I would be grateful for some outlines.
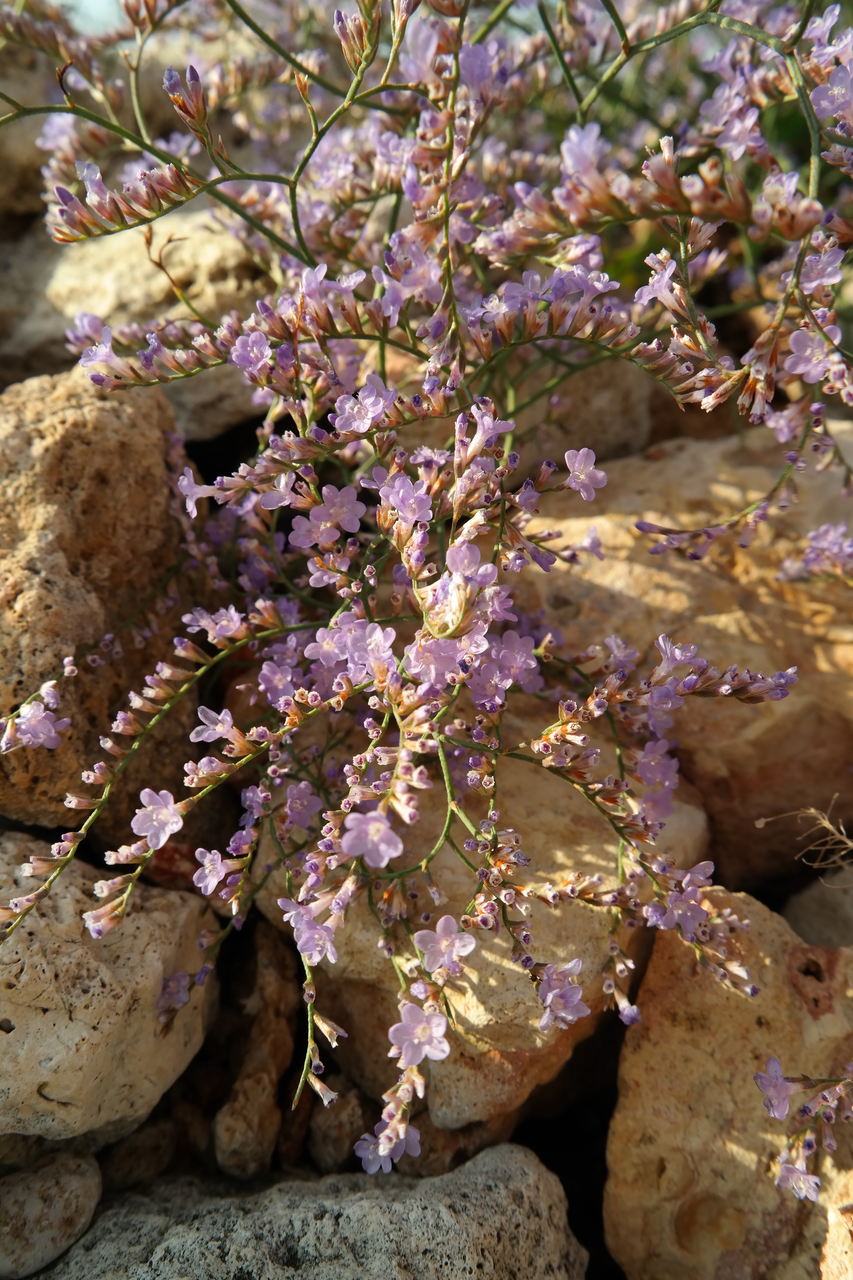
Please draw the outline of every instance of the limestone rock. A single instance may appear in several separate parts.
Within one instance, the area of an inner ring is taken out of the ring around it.
[[[167,316],[173,319],[187,318],[187,307],[177,300],[167,277],[149,259],[142,228],[69,245],[54,244],[39,224],[13,244],[0,246],[0,260],[5,260],[4,294],[0,307],[0,381],[8,382],[69,367],[77,359],[66,347],[65,332],[79,312],[94,313],[116,329],[125,323],[146,323]],[[243,244],[216,225],[205,211],[193,209],[177,210],[157,222],[151,252],[162,259],[170,274],[199,313],[214,322],[233,308],[247,315],[255,300],[267,287]],[[251,402],[252,390],[235,367],[228,365],[166,387],[179,430],[189,439],[208,439],[257,413]]]
[[[213,921],[201,897],[138,885],[126,920],[100,940],[90,938],[80,916],[96,903],[90,889],[99,874],[77,861],[68,866],[55,887],[0,949],[0,1020],[13,1025],[3,1036],[0,1082],[0,1130],[63,1139],[101,1129],[107,1142],[139,1125],[198,1050],[215,1001],[215,982],[196,988],[165,1036],[155,1006],[165,978],[199,968],[198,935]],[[47,846],[27,836],[11,833],[0,837],[0,900],[32,890],[37,884],[15,869],[31,855],[47,856]]]
[[[57,1280],[173,1280],[233,1280],[240,1274],[258,1280],[291,1280],[310,1275],[313,1280],[386,1280],[390,1277],[417,1276],[419,1280],[505,1280],[581,1280],[587,1256],[567,1230],[565,1196],[558,1181],[527,1149],[508,1145],[488,1150],[451,1174],[418,1182],[396,1175],[380,1180],[357,1174],[334,1176],[311,1182],[284,1181],[257,1193],[237,1195],[232,1187],[213,1189],[188,1180],[161,1183],[145,1194],[125,1196],[100,1216],[89,1233],[61,1262],[44,1275]]]
[[[38,214],[42,208],[40,168],[46,156],[36,146],[36,140],[44,124],[44,116],[35,116],[22,119],[0,129],[0,224],[7,233],[9,222]],[[4,93],[27,105],[35,105],[48,100],[55,85],[54,69],[47,57],[23,46],[6,43],[0,54],[0,84]]]
[[[492,1120],[519,1107],[537,1085],[552,1078],[569,1058],[575,1045],[593,1033],[604,1004],[598,976],[607,957],[609,919],[599,909],[581,902],[569,903],[559,910],[531,901],[529,918],[536,958],[545,964],[581,958],[585,999],[593,1014],[559,1033],[539,1031],[542,1009],[529,978],[513,960],[507,936],[477,932],[477,947],[465,961],[471,976],[447,991],[457,1020],[449,1038],[455,1051],[445,1061],[424,1063],[430,1117],[439,1128],[456,1129],[475,1122]],[[379,929],[367,903],[361,898],[348,909],[345,925],[335,935],[339,961],[318,974],[318,1007],[346,1028],[349,1037],[335,1051],[347,1075],[372,1097],[379,1098],[396,1076],[383,1051],[389,1026],[398,1020],[396,972],[377,948]],[[497,781],[502,823],[518,829],[531,862],[518,883],[556,881],[572,871],[615,877],[616,851],[608,826],[574,789],[537,767],[507,759],[500,762]],[[704,814],[685,792],[676,796],[676,810],[660,844],[685,866],[696,864],[706,852],[707,831]],[[448,901],[438,909],[428,900],[422,908],[440,916],[448,912],[460,917],[477,888],[471,873],[447,847],[434,859],[429,870]],[[521,697],[506,721],[505,741],[530,740],[546,723],[541,705]],[[285,929],[276,899],[287,894],[282,872],[273,872],[256,899],[267,918]],[[435,842],[443,814],[426,815],[412,832],[411,864]],[[642,932],[628,930],[622,945],[642,947]],[[259,867],[276,858],[271,848],[262,844]]]
[[[807,475],[800,482],[800,501],[772,519],[748,550],[736,547],[736,538],[721,540],[703,562],[691,561],[676,552],[650,556],[650,542],[633,528],[638,518],[668,526],[695,528],[714,524],[763,496],[779,476],[780,448],[763,427],[740,436],[716,441],[674,440],[655,446],[643,456],[608,464],[608,484],[589,505],[562,493],[549,496],[534,527],[557,528],[569,544],[579,544],[593,523],[607,557],[601,562],[588,555],[576,571],[558,563],[549,574],[525,574],[527,608],[542,608],[578,651],[614,632],[655,662],[654,638],[660,633],[697,644],[700,653],[722,669],[732,663],[768,673],[798,665],[800,680],[786,700],[751,707],[721,699],[692,699],[674,725],[684,775],[696,786],[709,815],[718,871],[732,887],[749,887],[792,872],[798,832],[794,818],[774,819],[804,806],[829,807],[835,794],[849,797],[849,762],[853,748],[853,630],[843,583],[784,583],[776,580],[783,558],[802,550],[805,531],[847,517],[837,474]],[[839,441],[850,441],[850,427],[832,424]],[[770,817],[775,820],[756,830],[755,821]]]
[[[782,913],[790,926],[805,942],[826,947],[853,946],[853,877],[849,866],[826,874],[790,898]]]
[[[216,1115],[213,1131],[217,1163],[222,1171],[241,1178],[255,1177],[267,1171],[270,1165],[282,1116],[278,1103],[279,1082],[291,1061],[294,1045],[291,1023],[301,998],[293,953],[269,925],[261,921],[254,936],[256,970],[254,988],[248,1003],[255,1016],[249,1031],[243,1059],[228,1100]]]
[[[0,396],[0,472],[5,483],[0,528],[0,714],[6,714],[47,680],[61,675],[63,658],[86,646],[96,647],[106,633],[117,633],[124,654],[92,671],[83,660],[78,677],[60,682],[61,715],[72,717],[72,726],[56,750],[22,748],[0,756],[0,813],[17,821],[68,828],[74,823],[63,803],[65,792],[81,790],[80,772],[103,756],[98,738],[109,730],[112,716],[164,652],[170,634],[138,650],[124,624],[136,617],[141,624],[163,593],[162,581],[175,563],[176,530],[169,513],[170,490],[165,458],[165,435],[172,425],[167,404],[155,389],[105,396],[78,372],[16,384]],[[126,840],[128,823],[139,788],[182,785],[182,761],[189,757],[186,736],[195,717],[189,697],[157,729],[156,748],[144,746],[123,777],[125,804],[120,814],[113,802],[108,813]]]
[[[100,1155],[104,1186],[108,1191],[123,1190],[151,1181],[165,1172],[172,1160],[177,1146],[177,1127],[169,1117],[162,1117],[147,1122],[140,1128],[117,1142]]]
[[[81,1236],[90,1222],[101,1196],[101,1178],[98,1163],[91,1157],[62,1154],[50,1158],[40,1166],[0,1178],[0,1278],[14,1280],[32,1275],[52,1262]]]
[[[771,1056],[780,1057],[785,1073],[834,1077],[851,1056],[853,1009],[848,995],[853,977],[853,950],[834,951],[801,942],[781,918],[746,896],[714,891],[715,903],[732,906],[752,923],[742,942],[743,958],[761,991],[752,1000],[732,993],[698,969],[691,949],[672,933],[659,933],[638,997],[644,1022],[627,1033],[620,1064],[619,1099],[608,1139],[609,1178],[605,1196],[605,1227],[609,1249],[630,1280],[712,1280],[759,1276],[764,1280],[839,1280],[853,1273],[853,1246],[847,1222],[853,1191],[853,1133],[849,1124],[837,1125],[838,1152],[821,1160],[822,1194],[819,1204],[800,1202],[774,1184],[776,1158],[785,1142],[786,1124],[769,1118],[752,1078]]]

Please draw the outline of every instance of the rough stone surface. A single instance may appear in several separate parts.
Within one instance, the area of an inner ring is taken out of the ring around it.
[[[826,947],[853,946],[853,873],[848,866],[825,874],[789,899],[782,914],[794,931],[806,942]]]
[[[609,918],[599,909],[577,901],[558,910],[531,901],[530,922],[536,958],[544,963],[580,958],[583,963],[582,980],[592,1015],[559,1033],[539,1031],[542,1010],[528,976],[512,960],[508,937],[477,932],[477,947],[466,960],[467,978],[449,993],[457,1022],[449,1035],[454,1051],[446,1061],[424,1063],[430,1117],[439,1128],[455,1129],[479,1121],[490,1121],[519,1107],[537,1085],[552,1078],[571,1055],[575,1045],[593,1033],[603,1006],[598,976],[607,957]],[[318,1008],[343,1025],[350,1035],[335,1051],[347,1074],[369,1095],[378,1099],[395,1079],[395,1070],[382,1051],[390,1024],[397,1021],[397,975],[377,948],[378,928],[367,904],[361,899],[348,909],[345,926],[335,935],[339,961],[318,974]],[[531,863],[518,883],[557,881],[572,871],[614,877],[616,852],[609,828],[582,796],[543,769],[506,759],[498,769],[501,821],[519,831]],[[700,860],[708,848],[705,815],[686,791],[676,799],[676,811],[660,842],[685,867]],[[461,915],[476,889],[471,874],[450,849],[443,850],[431,864],[431,873],[448,900],[438,911],[426,900],[423,910]],[[542,704],[520,697],[513,713],[506,716],[505,742],[528,740],[544,727]],[[426,813],[411,834],[411,863],[433,846],[443,815]],[[287,893],[282,873],[274,872],[257,898],[267,918],[285,929],[276,899]],[[642,947],[642,934],[632,930],[622,945]],[[274,858],[262,845],[259,866]]]
[[[283,1113],[278,1105],[279,1082],[293,1057],[294,1041],[291,1024],[301,1000],[301,992],[297,983],[295,957],[280,936],[265,922],[261,922],[254,935],[256,970],[254,988],[247,1004],[254,1016],[239,1071],[227,1101],[215,1117],[213,1132],[217,1163],[223,1172],[242,1178],[256,1177],[269,1169]]]
[[[835,951],[803,943],[781,918],[747,896],[714,891],[715,902],[733,907],[752,922],[742,941],[744,959],[761,991],[753,1000],[729,992],[697,968],[691,949],[672,933],[659,933],[638,998],[644,1022],[627,1033],[620,1064],[619,1102],[609,1131],[605,1226],[609,1249],[630,1280],[840,1280],[853,1274],[853,1243],[848,1225],[853,1189],[853,1133],[848,1123],[837,1126],[838,1152],[821,1160],[822,1194],[818,1204],[803,1203],[774,1185],[775,1162],[785,1138],[786,1124],[770,1119],[751,1077],[772,1056],[780,1057],[785,1073],[833,1077],[853,1055],[852,950]]]
[[[506,1280],[580,1280],[587,1256],[567,1230],[563,1189],[532,1153],[515,1145],[488,1150],[452,1174],[417,1182],[397,1175],[380,1180],[361,1175],[339,1175],[313,1182],[281,1182],[264,1191],[238,1196],[231,1187],[216,1191],[190,1181],[165,1182],[145,1194],[124,1197],[99,1217],[89,1234],[47,1275],[55,1280],[233,1280],[240,1275],[258,1280],[387,1280],[391,1277],[415,1277],[419,1280]]]
[[[15,382],[22,378],[69,367],[77,358],[65,346],[65,332],[80,311],[96,314],[116,329],[126,323],[146,323],[167,316],[175,320],[187,317],[187,307],[177,300],[167,277],[149,258],[142,229],[68,245],[54,244],[39,224],[18,241],[0,246],[0,259],[4,260],[4,295],[0,305],[0,382]],[[157,222],[151,252],[162,259],[173,279],[199,313],[214,322],[233,308],[246,315],[266,286],[246,250],[236,238],[215,227],[208,213],[192,209],[176,211]],[[238,422],[257,414],[251,403],[252,390],[234,366],[224,366],[200,376],[178,381],[165,389],[174,409],[178,429],[190,439],[209,439]]]
[[[101,1196],[101,1176],[97,1161],[91,1157],[60,1154],[31,1169],[0,1178],[0,1278],[14,1280],[32,1275],[52,1262],[81,1236],[90,1222]]]
[[[78,862],[64,870],[60,881],[0,949],[0,1021],[8,1020],[13,1029],[3,1034],[0,1080],[0,1131],[64,1139],[99,1129],[108,1143],[141,1123],[199,1048],[215,1001],[215,981],[195,989],[166,1036],[154,1006],[166,977],[198,968],[198,934],[213,921],[202,898],[138,885],[126,920],[99,941],[89,937],[80,916],[97,904],[90,891],[98,873]],[[31,855],[47,856],[46,845],[22,834],[0,836],[0,900],[35,889],[37,882],[21,876],[16,867]]]
[[[850,797],[849,763],[853,749],[853,629],[843,583],[782,583],[776,579],[783,558],[802,550],[805,532],[825,522],[848,518],[836,473],[803,477],[799,503],[772,518],[772,529],[762,529],[751,549],[739,549],[734,538],[719,541],[705,561],[690,561],[678,553],[650,556],[651,541],[635,532],[636,519],[688,529],[713,524],[766,494],[778,476],[782,453],[769,432],[762,428],[718,441],[675,440],[654,446],[644,456],[608,464],[608,483],[593,503],[571,502],[571,495],[553,495],[543,505],[542,526],[558,528],[570,544],[579,544],[593,523],[607,556],[600,562],[587,554],[578,572],[556,564],[550,574],[525,574],[527,606],[544,608],[563,632],[568,645],[580,649],[615,632],[655,663],[654,639],[660,632],[698,645],[700,653],[722,669],[732,663],[768,673],[797,664],[801,678],[787,699],[755,707],[720,699],[694,699],[674,726],[683,773],[696,786],[709,815],[718,871],[733,888],[750,887],[793,871],[799,833],[792,811],[805,806],[829,807],[835,794]],[[838,422],[832,428],[840,441],[850,441],[850,426]],[[770,817],[775,819],[757,830],[755,821]]]
[[[40,168],[46,156],[36,146],[36,140],[44,124],[44,117],[37,116],[22,119],[0,130],[0,228],[7,232],[17,219],[38,214],[42,208]],[[54,69],[49,59],[33,50],[17,45],[7,44],[0,54],[0,80],[4,93],[27,105],[47,101],[55,85]]]
[[[22,749],[0,756],[0,814],[39,826],[75,825],[62,802],[66,792],[81,790],[80,771],[102,757],[98,737],[108,731],[112,716],[160,656],[172,630],[161,641],[137,650],[125,625],[144,605],[152,608],[163,590],[157,586],[175,561],[176,528],[169,514],[169,483],[165,460],[165,434],[173,425],[167,404],[155,389],[104,396],[78,370],[71,374],[34,379],[10,388],[0,396],[0,470],[5,488],[0,516],[0,714],[5,714],[61,672],[63,658],[113,632],[123,641],[123,658],[92,671],[81,661],[79,677],[61,682],[61,715],[71,716],[72,726],[56,750]],[[182,761],[187,758],[186,736],[195,718],[190,697],[157,729],[157,750],[143,748],[124,776],[124,808],[111,804],[105,829],[110,839],[113,818],[123,840],[139,787],[182,784]]]

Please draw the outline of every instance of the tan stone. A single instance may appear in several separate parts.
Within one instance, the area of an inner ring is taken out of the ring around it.
[[[261,921],[254,936],[256,973],[253,990],[248,1001],[248,1010],[254,1013],[242,1062],[228,1099],[215,1117],[213,1131],[217,1163],[222,1171],[236,1177],[246,1178],[258,1176],[269,1169],[282,1117],[277,1098],[280,1079],[289,1066],[293,1054],[294,1040],[291,1024],[300,1002],[301,993],[296,980],[296,967],[293,953],[269,925]]]
[[[92,1218],[101,1196],[101,1176],[97,1161],[90,1157],[67,1154],[50,1156],[41,1166],[0,1178],[0,1276],[5,1280],[18,1280],[36,1273],[64,1252],[83,1234]]]
[[[714,902],[731,906],[752,923],[742,942],[744,959],[761,991],[752,999],[732,993],[698,968],[692,950],[672,933],[659,933],[638,998],[644,1022],[627,1032],[620,1065],[619,1102],[609,1131],[605,1223],[608,1247],[630,1280],[708,1280],[760,1276],[765,1280],[840,1280],[853,1272],[853,1248],[846,1218],[853,1193],[853,1134],[849,1125],[838,1124],[838,1154],[821,1160],[822,1194],[819,1204],[802,1203],[774,1184],[774,1164],[785,1139],[786,1125],[768,1117],[752,1077],[772,1055],[780,1057],[785,1073],[834,1077],[853,1052],[852,950],[834,951],[802,943],[781,918],[746,896],[714,891]]]
[[[678,552],[650,556],[651,541],[635,532],[636,520],[689,528],[716,523],[766,494],[778,475],[781,451],[767,430],[760,428],[718,441],[673,440],[653,447],[642,456],[608,464],[608,484],[589,505],[565,493],[548,497],[535,527],[558,528],[569,544],[579,543],[593,523],[607,555],[601,563],[588,555],[576,570],[558,564],[549,574],[524,574],[520,599],[531,608],[543,607],[576,651],[615,632],[655,664],[654,638],[660,633],[698,645],[700,653],[722,669],[733,663],[767,673],[797,665],[801,679],[786,700],[750,707],[721,699],[694,699],[678,717],[672,732],[677,739],[684,774],[697,788],[711,820],[715,855],[727,884],[746,887],[792,871],[799,830],[793,817],[756,828],[755,821],[812,805],[825,809],[837,793],[849,796],[849,762],[853,748],[853,627],[849,620],[849,594],[840,583],[782,583],[776,579],[782,560],[803,547],[804,532],[825,522],[847,518],[837,472],[802,477],[800,502],[772,519],[749,550],[736,547],[736,538],[721,541],[703,562],[690,561]],[[849,449],[850,429],[840,422],[832,428]]]
[[[83,789],[79,773],[104,755],[98,738],[109,730],[112,716],[165,652],[177,619],[163,618],[158,624],[165,633],[138,650],[128,623],[144,623],[162,596],[169,571],[176,569],[177,529],[169,514],[169,480],[165,460],[165,435],[172,425],[167,404],[155,389],[105,396],[78,372],[16,384],[0,396],[0,470],[5,484],[0,526],[0,714],[7,714],[48,680],[62,674],[63,657],[98,643],[106,632],[118,635],[124,655],[92,671],[82,660],[77,678],[60,681],[61,714],[73,720],[58,749],[22,748],[0,756],[0,813],[19,821],[67,828],[78,824],[63,804],[65,793]],[[140,787],[176,787],[182,784],[182,761],[190,755],[186,737],[194,721],[193,694],[171,713],[129,766],[101,830],[124,839]]]
[[[5,291],[0,307],[0,381],[13,382],[34,374],[51,373],[70,366],[76,358],[66,348],[65,332],[80,312],[98,315],[115,330],[128,323],[146,324],[160,318],[192,318],[185,304],[176,298],[167,275],[153,264],[146,248],[143,228],[63,246],[53,243],[39,224],[18,241],[0,247],[0,256],[6,259]],[[223,314],[235,308],[244,316],[268,286],[243,244],[214,223],[210,213],[194,207],[176,211],[157,221],[153,233],[152,254],[163,259],[170,275],[197,312],[215,324]],[[166,388],[179,430],[189,439],[208,439],[257,413],[251,402],[252,389],[233,365],[169,384]]]
[[[0,1130],[60,1139],[100,1130],[108,1142],[138,1126],[199,1049],[216,1000],[216,980],[194,989],[166,1035],[155,1006],[164,981],[173,974],[199,968],[198,934],[213,921],[201,897],[137,885],[127,919],[99,941],[89,937],[81,915],[98,904],[90,891],[99,874],[79,861],[68,866],[55,886],[0,949],[0,1018],[14,1028],[3,1035],[3,1067],[0,1076]],[[28,836],[9,833],[0,838],[0,900],[35,889],[37,881],[23,877],[17,868],[30,856],[47,856],[47,845]]]
[[[593,1032],[603,1008],[599,974],[606,959],[610,921],[607,912],[577,901],[558,910],[531,901],[529,918],[536,960],[545,963],[581,958],[584,995],[593,1015],[558,1033],[539,1031],[542,1010],[529,977],[512,960],[509,938],[477,931],[477,948],[466,960],[466,977],[446,990],[456,1018],[450,1036],[454,1051],[446,1061],[424,1063],[430,1118],[442,1129],[457,1129],[477,1121],[490,1121],[519,1107],[537,1085],[552,1078],[571,1055],[574,1046]],[[392,967],[377,948],[381,933],[363,897],[351,906],[336,936],[338,962],[318,975],[318,1008],[343,1025],[350,1035],[336,1051],[347,1074],[368,1094],[378,1099],[395,1079],[395,1068],[382,1052],[389,1026],[398,1020],[396,996],[400,985]],[[555,881],[573,871],[615,878],[616,844],[606,823],[574,788],[535,766],[506,759],[499,764],[497,786],[502,824],[517,828],[532,865],[517,876],[519,884]],[[660,844],[686,867],[700,861],[708,847],[705,814],[685,792]],[[473,874],[447,847],[431,862],[431,874],[447,899],[438,909],[427,899],[412,911],[431,910],[434,920],[449,912],[460,917],[477,889]],[[538,702],[521,697],[506,721],[506,742],[527,740],[543,728],[548,714]],[[425,804],[423,821],[412,830],[410,864],[433,845],[443,816]],[[274,871],[257,898],[267,918],[285,929],[276,900],[286,892],[282,874]],[[623,946],[640,947],[643,939],[635,930],[622,936]],[[275,857],[262,839],[259,866]]]
[[[40,168],[47,156],[36,145],[36,140],[44,124],[44,116],[34,116],[21,119],[0,129],[0,225],[8,232],[10,222],[14,226],[15,219],[31,217],[42,209]],[[47,101],[55,85],[54,68],[49,58],[31,49],[7,43],[0,53],[0,84],[4,93],[26,105],[35,105]],[[4,115],[8,108],[4,105]]]

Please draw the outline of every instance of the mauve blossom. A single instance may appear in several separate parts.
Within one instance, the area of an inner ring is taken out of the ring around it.
[[[189,739],[193,742],[213,742],[223,738],[232,741],[239,735],[239,730],[235,730],[232,713],[226,708],[219,712],[215,712],[201,705],[198,710],[198,715],[201,725],[190,732]]]
[[[342,850],[347,857],[361,857],[368,866],[377,869],[384,868],[393,859],[399,856],[403,851],[403,843],[400,837],[394,832],[386,815],[377,809],[367,813],[348,813],[345,819],[345,833],[341,842]]]
[[[418,1065],[425,1057],[436,1061],[445,1059],[450,1054],[450,1046],[445,1036],[447,1021],[445,1015],[438,1013],[427,1013],[418,1005],[404,1001],[400,1007],[401,1020],[389,1029],[389,1039],[393,1047],[388,1056],[399,1056],[399,1065],[403,1069]]]
[[[366,512],[366,506],[357,499],[355,487],[349,486],[339,489],[333,485],[324,485],[321,491],[322,502],[310,510],[311,525],[323,527],[334,527],[336,534],[339,528],[353,533],[359,530],[361,518]]]
[[[432,504],[423,481],[414,482],[411,478],[402,473],[398,473],[379,488],[379,495],[383,504],[391,509],[400,520],[407,524],[413,524],[420,521],[428,522],[432,515]]]
[[[578,450],[570,450],[565,453],[565,463],[569,474],[565,486],[578,492],[583,500],[590,501],[594,499],[596,490],[605,486],[607,482],[606,473],[601,469],[595,467],[596,456],[593,450],[586,448]]]
[[[772,1118],[782,1120],[788,1116],[790,1096],[798,1091],[798,1086],[787,1081],[782,1073],[781,1064],[778,1058],[772,1056],[767,1062],[766,1072],[757,1072],[753,1078],[758,1087],[764,1095],[764,1107]]]
[[[61,740],[59,735],[71,726],[71,720],[67,718],[58,719],[53,711],[46,709],[44,702],[37,699],[22,706],[14,720],[14,734],[17,744],[27,747],[42,747],[53,750],[60,746]]]
[[[817,1201],[821,1185],[819,1176],[808,1174],[804,1167],[788,1163],[782,1163],[779,1174],[776,1180],[776,1185],[781,1188],[788,1188],[800,1200],[806,1200]]]
[[[380,1151],[380,1140],[385,1131],[385,1123],[381,1120],[375,1125],[373,1136],[365,1132],[353,1147],[354,1153],[361,1161],[363,1170],[372,1176],[378,1172],[389,1173],[392,1167],[405,1153],[416,1158],[420,1153],[420,1133],[414,1126],[408,1124],[404,1137],[398,1139],[388,1151]]]
[[[822,118],[833,116],[853,123],[853,72],[848,66],[837,66],[832,72],[827,82],[816,87],[811,93],[811,101],[817,115]]]
[[[547,1030],[554,1026],[561,1028],[566,1028],[590,1013],[590,1009],[583,1001],[582,987],[574,981],[582,967],[582,960],[576,959],[562,964],[549,964],[544,967],[538,989],[539,997],[545,1007],[545,1011],[539,1023],[540,1030]]]
[[[268,338],[258,330],[247,334],[243,334],[236,340],[229,354],[229,359],[250,377],[259,378],[266,372],[271,364],[273,355]]]
[[[180,830],[183,825],[183,817],[171,793],[166,790],[156,792],[149,788],[141,791],[140,798],[143,807],[137,809],[131,821],[131,829],[137,835],[146,839],[151,850],[156,850],[164,846],[171,835]]]
[[[821,381],[827,374],[832,350],[827,341],[837,344],[841,339],[840,327],[833,325],[826,325],[822,334],[803,328],[795,330],[790,336],[789,343],[791,353],[786,359],[784,365],[786,372],[797,375],[807,384],[814,384]]]
[[[441,967],[445,968],[450,975],[455,976],[461,972],[460,959],[471,952],[475,948],[476,940],[470,932],[461,932],[457,922],[453,916],[445,915],[438,922],[435,930],[418,930],[413,937],[414,944],[424,953],[424,967],[431,972]]]

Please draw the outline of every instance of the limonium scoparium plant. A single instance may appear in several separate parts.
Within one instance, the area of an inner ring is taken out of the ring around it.
[[[732,406],[779,441],[779,478],[764,498],[709,529],[638,525],[653,552],[701,557],[723,536],[748,541],[811,466],[847,468],[824,423],[827,397],[853,405],[853,376],[834,303],[853,226],[848,218],[853,157],[853,30],[840,26],[840,7],[755,0],[552,1],[362,0],[349,8],[227,0],[123,0],[122,28],[95,40],[76,34],[59,11],[40,2],[0,7],[0,30],[8,41],[41,50],[61,68],[57,101],[36,106],[3,96],[5,125],[41,113],[47,231],[61,243],[112,235],[204,201],[222,234],[243,241],[269,285],[246,314],[185,315],[111,327],[108,317],[80,314],[67,339],[96,384],[114,390],[196,377],[227,363],[241,371],[262,417],[253,458],[207,484],[175,454],[185,562],[207,577],[216,605],[186,598],[182,632],[102,737],[104,757],[84,773],[85,791],[66,802],[86,817],[29,870],[41,885],[0,909],[7,935],[52,890],[107,804],[115,778],[187,692],[241,655],[246,706],[202,705],[191,739],[207,753],[187,763],[185,794],[143,788],[126,843],[110,851],[85,925],[96,938],[120,924],[147,864],[210,793],[240,775],[243,819],[225,845],[195,852],[197,890],[229,906],[231,923],[204,939],[199,971],[171,976],[160,999],[161,1017],[175,1017],[274,868],[287,886],[278,904],[304,964],[308,1033],[303,1080],[329,1103],[317,1033],[334,1043],[341,1032],[317,1007],[314,969],[332,969],[353,903],[369,898],[378,942],[399,980],[399,1015],[379,1053],[392,1059],[381,1122],[355,1149],[372,1173],[419,1149],[411,1112],[425,1092],[424,1063],[448,1057],[455,997],[480,937],[500,934],[530,985],[543,1033],[575,1024],[595,993],[629,1025],[641,1019],[629,987],[632,963],[617,939],[624,924],[678,932],[712,978],[754,993],[736,949],[740,919],[711,905],[711,862],[684,869],[655,849],[679,779],[673,737],[696,696],[758,702],[787,697],[797,673],[714,668],[687,637],[649,636],[649,662],[616,635],[590,635],[583,651],[568,651],[554,622],[524,611],[515,588],[521,577],[603,554],[595,532],[571,547],[535,518],[546,494],[576,515],[607,486],[592,421],[585,446],[530,461],[538,427],[579,372],[606,359],[630,363],[660,381],[680,405]],[[555,807],[568,786],[594,807],[614,841],[613,874],[548,881],[501,799],[501,761],[508,756],[551,775]],[[56,748],[63,730],[61,681],[76,677],[77,654],[4,723],[3,750]],[[189,65],[166,69],[161,90],[174,108],[174,130],[152,137],[143,107],[144,74],[157,40],[180,29],[196,50]],[[611,948],[602,972],[584,972],[571,947],[573,900],[599,907]],[[843,526],[823,526],[789,573],[849,572],[850,542]],[[542,964],[527,916],[533,898],[565,910],[565,959]],[[471,876],[467,909],[453,915],[431,863],[449,847]],[[506,731],[506,711],[520,695],[539,700],[541,728],[520,742]],[[760,1083],[780,1115],[791,1088],[775,1063]],[[440,818],[428,842],[417,829],[426,813]],[[810,1174],[780,1177],[808,1195]]]

